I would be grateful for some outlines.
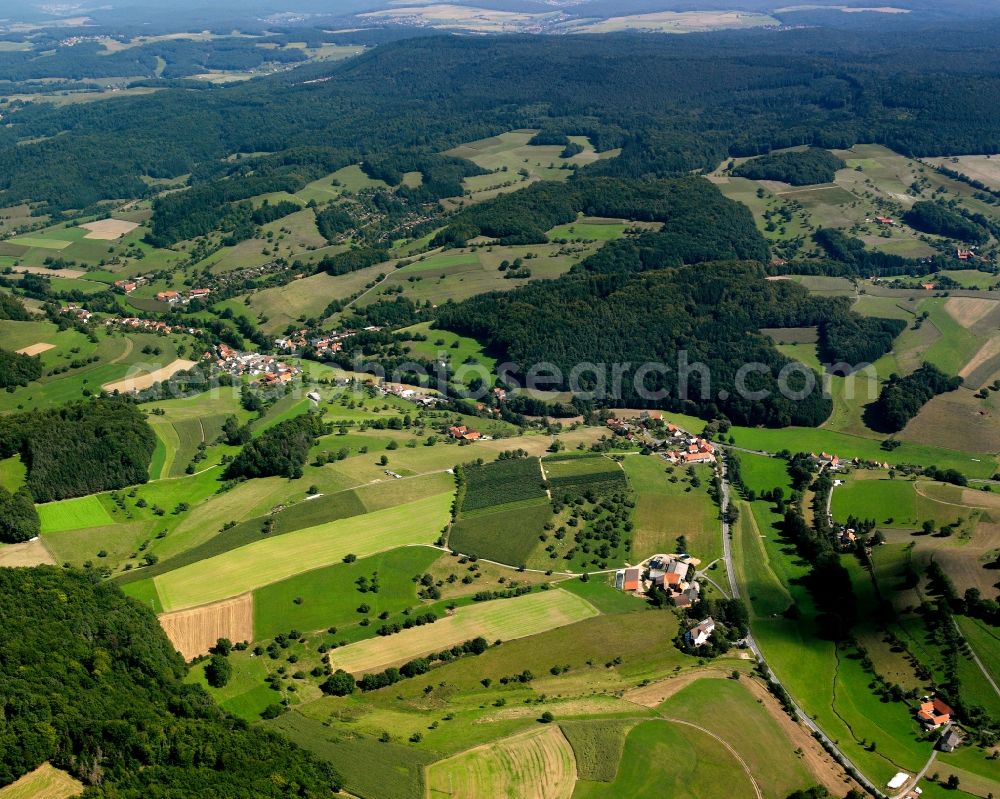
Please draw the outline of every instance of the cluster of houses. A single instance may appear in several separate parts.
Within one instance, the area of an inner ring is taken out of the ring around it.
[[[132,293],[141,286],[146,284],[150,280],[150,276],[140,276],[128,279],[121,279],[114,281],[113,288],[120,293],[128,295]]]
[[[358,331],[351,330],[310,336],[308,330],[302,328],[274,341],[275,348],[289,354],[301,354],[307,347],[313,349],[317,354],[341,352],[344,340],[356,335]],[[378,332],[381,328],[374,326],[364,328],[364,332]]]
[[[157,293],[155,297],[157,301],[169,304],[186,304],[193,300],[203,299],[207,297],[211,294],[211,289],[207,288],[194,288],[184,293],[173,290],[167,290]]]
[[[634,441],[638,437],[642,437],[647,429],[658,425],[664,420],[661,413],[654,411],[645,411],[638,416],[630,418],[609,418],[606,422],[607,428],[617,435],[623,436],[630,441]]]
[[[412,387],[401,384],[385,383],[381,386],[381,390],[384,395],[391,395],[414,403],[426,407],[433,406],[443,401],[440,396],[430,394]]]
[[[657,554],[637,566],[620,569],[615,574],[615,588],[628,593],[645,593],[654,585],[660,587],[677,607],[688,607],[698,600],[700,593],[700,587],[697,581],[687,579],[691,569],[697,565],[698,561],[685,555],[671,555]]]
[[[842,463],[838,455],[822,452],[819,454],[811,453],[809,457],[813,465],[821,469],[840,470]]]
[[[925,697],[920,706],[917,712],[917,718],[926,729],[931,730],[936,729],[944,725],[950,724],[954,712],[947,704],[937,697]]]
[[[160,321],[144,319],[136,317],[112,317],[105,320],[105,325],[109,327],[121,327],[138,331],[168,334],[177,333],[186,333],[194,335],[201,333],[199,329],[192,327],[173,325]]]
[[[246,353],[237,351],[225,344],[220,343],[203,355],[203,360],[212,361],[217,368],[235,377],[248,376],[258,378],[256,382],[266,385],[282,385],[290,383],[302,370],[296,366],[287,364],[271,356],[255,352]]]
[[[93,315],[90,311],[74,304],[59,308],[61,314],[74,317],[80,321],[86,323],[90,321]]]
[[[671,450],[666,453],[666,458],[673,464],[689,465],[713,463],[716,461],[715,446],[705,438],[689,437],[687,441],[687,446],[682,450]]]
[[[452,439],[466,441],[477,441],[483,438],[482,434],[464,425],[453,425],[448,428],[448,434]]]

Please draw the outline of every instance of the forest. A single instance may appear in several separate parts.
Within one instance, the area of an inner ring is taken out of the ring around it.
[[[505,244],[530,244],[547,242],[546,229],[574,221],[578,214],[662,223],[662,229],[644,234],[634,242],[615,242],[607,253],[602,250],[585,265],[593,271],[633,271],[701,261],[730,259],[767,260],[768,249],[746,206],[725,197],[713,184],[703,178],[687,177],[662,180],[641,180],[626,178],[581,178],[563,182],[540,182],[520,192],[504,195],[459,212],[431,243],[435,245],[463,246],[467,240],[483,235]]]
[[[821,359],[831,363],[850,365],[851,372],[861,364],[876,362],[879,358],[892,350],[894,340],[906,327],[906,322],[898,319],[886,319],[862,316],[855,313],[845,313],[819,325],[818,351]]]
[[[224,475],[226,479],[266,477],[279,475],[290,478],[302,477],[302,469],[315,436],[323,432],[323,423],[318,415],[307,413],[279,423],[266,430],[257,438],[248,442],[228,466]]]
[[[925,363],[913,373],[904,377],[893,374],[882,390],[872,409],[880,429],[890,432],[897,432],[903,429],[910,420],[917,415],[924,404],[937,395],[955,390],[960,387],[963,381],[961,377],[950,377],[931,363]]]
[[[948,208],[938,202],[922,200],[916,202],[903,216],[903,220],[912,227],[923,232],[940,235],[975,244],[982,244],[989,240],[989,234],[982,226],[968,219],[958,212]]]
[[[333,769],[276,734],[253,727],[222,712],[200,687],[183,683],[186,668],[149,609],[123,595],[118,587],[100,580],[93,573],[42,567],[0,570],[0,652],[0,682],[4,687],[0,704],[0,783],[5,785],[46,762],[71,773],[87,786],[83,796],[129,799],[148,797],[328,797],[340,788],[340,779]]]
[[[808,378],[799,371],[789,377],[789,387],[805,396],[795,400],[783,397],[777,382],[779,372],[790,363],[758,330],[767,326],[812,326],[843,311],[843,303],[810,297],[804,288],[788,281],[766,281],[762,265],[746,262],[716,262],[646,272],[582,273],[528,285],[510,292],[480,295],[460,303],[448,303],[438,310],[437,326],[473,337],[518,366],[509,375],[523,385],[527,370],[539,363],[553,363],[561,372],[561,378],[539,388],[569,390],[571,374],[579,364],[601,364],[578,375],[577,390],[600,407],[660,407],[710,417],[722,415],[739,424],[776,426],[817,426],[829,416],[832,406],[819,388],[819,378],[811,371],[812,389],[807,391]],[[757,363],[763,366],[746,378],[746,389],[767,393],[761,400],[741,397],[735,382],[738,364]],[[711,385],[705,385],[695,371],[687,380],[680,376],[678,353],[684,350],[689,364],[700,363],[707,367]],[[619,389],[605,383],[611,364],[626,365]],[[640,370],[641,364],[662,364],[666,369]]]
[[[156,438],[143,413],[133,403],[117,398],[103,398],[73,403],[52,410],[24,412],[0,417],[0,459],[19,454],[27,469],[27,486],[36,502],[48,502],[146,482]]]
[[[786,182],[794,186],[799,186],[833,182],[837,170],[845,168],[847,162],[824,149],[811,148],[805,151],[777,153],[752,159],[733,169],[733,175],[754,180],[769,180]]]
[[[29,356],[0,348],[0,388],[7,388],[17,386],[25,386],[31,381],[40,378],[43,372],[41,361],[38,357]]]
[[[588,136],[600,151],[621,147],[621,156],[586,167],[588,173],[632,177],[664,177],[715,167],[727,157],[757,155],[790,146],[847,147],[861,140],[881,143],[907,155],[1000,152],[1000,77],[995,57],[1000,31],[985,28],[972,39],[964,32],[866,33],[820,30],[746,32],[705,37],[608,36],[604,37],[463,37],[437,35],[390,42],[340,64],[320,63],[235,86],[202,91],[168,88],[150,95],[61,107],[33,104],[17,111],[0,132],[0,204],[9,205],[29,197],[52,209],[86,208],[98,200],[142,195],[147,189],[138,176],[173,177],[191,173],[193,185],[205,181],[202,169],[237,153],[278,153],[319,142],[357,163],[409,152],[429,154],[507,130],[531,126]],[[200,199],[207,204],[218,200],[211,192]]]
[[[0,486],[0,542],[7,543],[19,543],[27,541],[39,535],[41,527],[39,518],[31,494],[25,486],[12,493]]]

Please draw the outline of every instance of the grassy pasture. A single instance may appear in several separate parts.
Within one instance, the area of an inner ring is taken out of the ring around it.
[[[617,720],[588,720],[586,721],[568,721],[560,723],[561,730],[572,747],[577,763],[579,780],[610,782],[614,780],[623,751],[627,734],[633,725],[631,721]]]
[[[757,780],[765,796],[784,797],[796,790],[808,787],[814,783],[814,778],[805,764],[793,751],[793,746],[787,734],[741,681],[700,679],[689,684],[671,697],[659,708],[660,712],[675,718],[692,720],[719,736],[740,753]]]
[[[194,563],[155,578],[157,590],[166,609],[175,610],[226,598],[276,582],[306,571],[335,563],[349,553],[362,557],[410,543],[430,543],[438,537],[446,521],[451,493],[443,493],[395,507],[348,519],[337,520],[245,546],[218,556]]]
[[[430,302],[436,306],[450,299],[458,301],[489,291],[508,291],[524,284],[526,280],[553,279],[569,271],[571,267],[598,249],[605,242],[594,241],[574,245],[548,244],[500,246],[496,245],[471,247],[424,254],[411,258],[409,264],[399,269],[379,269],[388,274],[384,281],[356,301],[357,306],[363,306],[381,299],[393,299],[397,290],[402,289],[402,294],[415,302]],[[511,263],[520,258],[524,266],[531,269],[531,278],[516,279],[508,278],[499,268],[504,259]]]
[[[961,505],[962,493],[960,488],[924,480],[917,481],[878,479],[879,473],[860,472],[845,485],[835,488],[831,505],[834,517],[843,521],[850,515],[860,518],[876,520],[880,526],[908,529],[919,528],[923,520],[932,520],[939,526],[963,520],[969,521],[971,516],[979,517],[975,509]]]
[[[331,666],[356,674],[378,670],[482,636],[489,641],[523,638],[598,615],[598,611],[581,597],[559,589],[529,594],[517,598],[488,601],[457,609],[454,614],[425,627],[416,627],[388,637],[364,640],[332,651],[329,658]]]
[[[447,491],[451,488],[453,481],[449,475],[442,473],[422,476],[412,479],[365,486],[320,496],[312,500],[295,502],[270,515],[275,521],[271,537],[338,519],[346,518],[411,502]],[[127,584],[140,580],[148,581],[153,577],[261,540],[265,516],[257,516],[220,532],[203,542],[164,559],[152,566],[122,574],[118,578],[121,584]]]
[[[787,471],[787,462],[783,459],[760,456],[747,453],[738,453],[744,481],[750,489],[759,494],[763,492],[772,490],[777,487],[787,490],[789,479]]]
[[[923,159],[926,161],[937,166],[942,166],[954,171],[962,173],[973,179],[978,180],[996,190],[1000,190],[1000,159],[989,155],[973,155]]]
[[[745,589],[750,602],[752,612],[755,616],[768,617],[783,613],[792,603],[792,597],[776,576],[770,565],[768,553],[763,541],[765,534],[761,531],[756,517],[748,503],[739,503],[740,515],[734,538],[734,551],[737,575],[740,583]]]
[[[577,767],[574,752],[558,726],[548,725],[474,749],[433,764],[427,769],[428,797],[460,797],[464,799],[485,799],[498,796],[516,796],[525,799],[571,799],[576,779]]]
[[[427,337],[425,341],[411,341],[404,343],[404,347],[408,347],[411,355],[428,360],[446,359],[457,368],[471,357],[492,372],[496,365],[496,359],[485,354],[481,345],[474,339],[458,335],[450,331],[431,329],[431,323],[423,323],[405,328],[398,332],[420,334]]]
[[[16,491],[24,484],[27,472],[27,468],[23,463],[19,455],[17,455],[0,461],[0,486],[12,493]]]
[[[423,547],[406,547],[359,560],[349,564],[341,563],[314,570],[262,588],[254,592],[254,637],[258,640],[271,637],[292,628],[309,631],[334,626],[345,626],[359,620],[367,614],[359,614],[357,608],[363,603],[370,605],[369,615],[374,616],[384,611],[395,613],[418,604],[417,587],[412,578],[427,571],[440,554],[437,550]],[[377,573],[380,590],[376,593],[358,591],[356,580],[361,577],[370,578]]]
[[[445,153],[470,160],[485,169],[490,170],[490,174],[465,178],[466,195],[461,202],[482,202],[504,193],[517,190],[537,180],[566,180],[573,172],[562,166],[574,164],[582,166],[604,158],[615,157],[619,151],[614,150],[598,153],[586,137],[574,137],[570,139],[585,148],[582,152],[568,159],[561,158],[563,147],[556,145],[539,146],[528,144],[537,131],[525,129],[507,132],[494,137],[464,144]]]
[[[636,496],[632,550],[634,560],[638,560],[659,552],[675,552],[678,537],[685,536],[689,553],[707,563],[721,555],[721,541],[717,510],[706,493],[711,480],[711,468],[706,466],[696,467],[696,473],[701,481],[701,487],[692,488],[684,470],[675,469],[673,475],[667,474],[667,464],[659,457],[628,456],[623,463],[627,476]],[[672,475],[681,478],[675,483],[669,482]]]
[[[37,506],[43,534],[114,524],[114,521],[96,495],[48,503]]]
[[[579,781],[573,795],[574,799],[600,799],[604,797],[639,796],[688,796],[694,799],[747,799],[755,796],[749,779],[735,758],[707,734],[691,727],[680,727],[665,721],[655,720],[638,723],[628,734],[615,781],[608,783]],[[696,773],[713,775],[711,779],[690,779]]]
[[[437,758],[435,754],[421,748],[392,742],[385,743],[350,730],[339,730],[317,720],[292,711],[264,724],[268,727],[276,730],[294,742],[332,764],[343,777],[346,789],[359,796],[383,799],[425,799],[424,768]]]

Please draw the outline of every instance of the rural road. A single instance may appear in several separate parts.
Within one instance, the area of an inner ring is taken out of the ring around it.
[[[723,551],[729,580],[731,594],[733,598],[741,598],[732,555],[731,530],[727,513],[730,501],[730,486],[724,457],[720,462]],[[883,792],[867,779],[861,771],[820,728],[810,716],[806,714],[789,693],[789,697],[796,715],[818,738],[842,765],[854,772],[855,779],[876,797],[884,796]],[[781,683],[771,669],[751,632],[745,640],[767,677],[777,685]]]

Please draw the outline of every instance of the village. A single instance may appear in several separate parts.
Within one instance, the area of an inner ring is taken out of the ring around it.
[[[259,384],[268,386],[287,385],[302,371],[300,367],[283,362],[272,356],[254,352],[240,352],[221,342],[204,353],[202,359],[213,364],[217,368],[234,377],[248,376],[256,379]]]

